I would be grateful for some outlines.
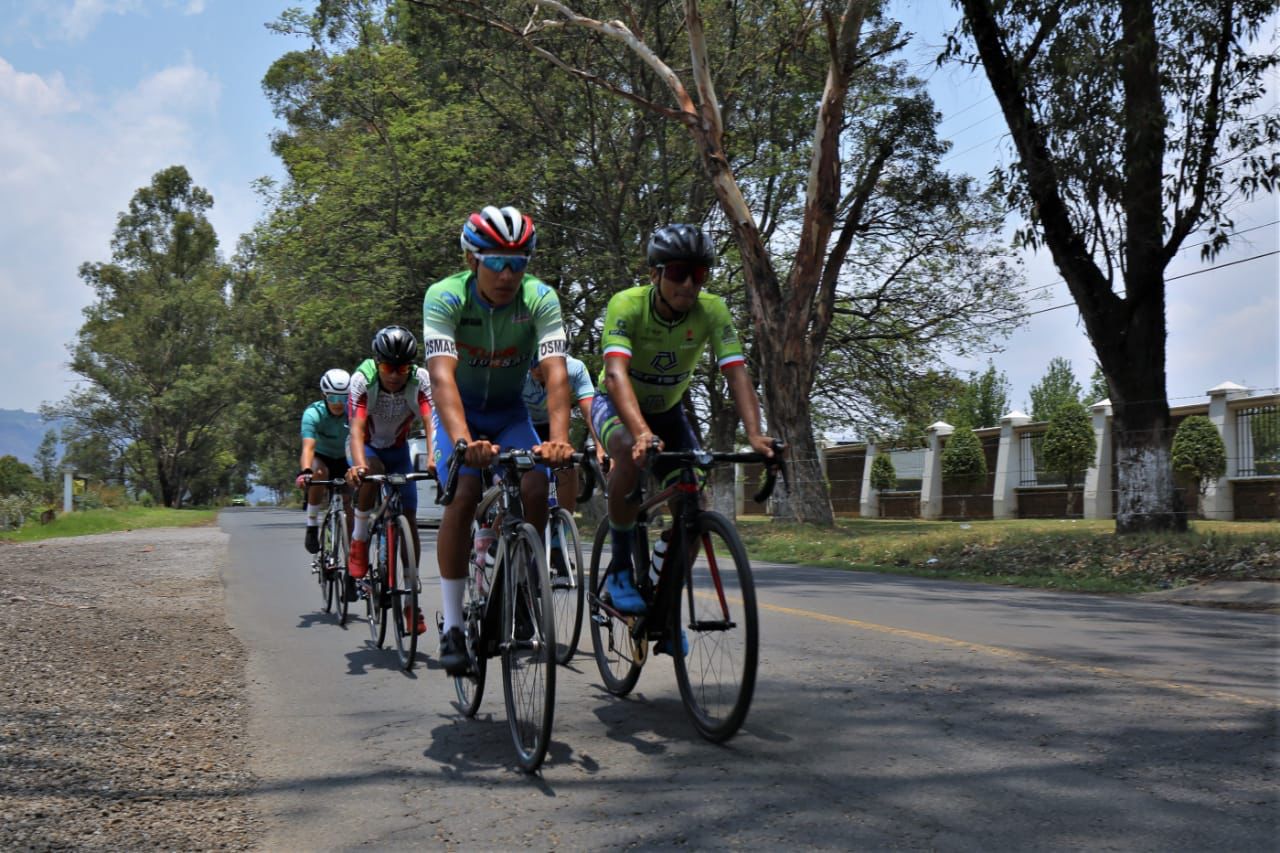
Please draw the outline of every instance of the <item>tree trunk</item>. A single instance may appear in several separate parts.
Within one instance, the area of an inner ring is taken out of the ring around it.
[[[714,451],[727,452],[734,451],[737,432],[738,416],[733,404],[714,387],[710,396],[711,415],[708,430],[708,448]],[[736,519],[735,465],[721,465],[712,469],[708,486],[711,496],[711,508],[731,519]],[[719,376],[712,381],[719,382]]]

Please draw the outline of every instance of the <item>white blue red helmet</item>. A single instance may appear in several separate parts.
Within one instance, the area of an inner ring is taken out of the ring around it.
[[[464,251],[475,253],[495,252],[499,253],[532,255],[536,246],[536,234],[533,220],[513,206],[499,208],[491,205],[470,214],[461,231],[460,244]]]

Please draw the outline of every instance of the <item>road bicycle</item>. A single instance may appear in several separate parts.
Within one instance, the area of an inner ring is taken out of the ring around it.
[[[313,556],[312,569],[318,580],[324,612],[329,613],[335,610],[339,625],[345,625],[348,617],[350,600],[347,581],[347,566],[350,542],[345,503],[345,479],[322,480],[310,479],[308,484],[327,487],[328,506],[320,526],[320,550]]]
[[[613,608],[605,588],[607,562],[602,563],[610,535],[608,519],[602,521],[594,538],[589,573],[587,601],[594,655],[605,689],[621,697],[632,691],[651,652],[671,654],[683,704],[696,730],[711,742],[723,742],[737,732],[746,717],[754,691],[758,656],[758,616],[749,556],[733,523],[721,514],[701,508],[706,471],[725,463],[764,463],[766,480],[754,500],[761,504],[771,496],[779,471],[789,489],[781,443],[775,443],[773,459],[758,453],[715,453],[703,451],[659,452],[650,447],[638,484],[627,501],[640,505],[634,541],[635,586],[648,605],[643,616],[624,615]],[[661,566],[651,564],[650,521],[669,502],[672,513],[667,531],[657,534],[668,541]],[[670,460],[679,465],[676,480],[650,497],[646,497],[648,473],[656,460]]]
[[[362,479],[379,484],[379,500],[372,517],[369,545],[370,573],[358,583],[366,608],[366,619],[374,645],[379,649],[384,646],[388,623],[392,624],[400,665],[408,672],[415,666],[418,638],[416,627],[421,589],[410,519],[404,513],[400,487],[408,483],[435,478],[431,472],[367,474]]]
[[[478,712],[486,681],[488,659],[502,658],[504,697],[510,732],[521,769],[532,774],[541,764],[548,748],[553,721],[556,674],[554,605],[544,545],[536,529],[525,521],[519,481],[542,461],[529,450],[511,450],[498,454],[485,476],[492,484],[477,507],[474,533],[485,527],[498,531],[495,546],[476,551],[476,541],[487,542],[485,537],[473,537],[463,602],[464,632],[468,671],[454,679],[459,708],[467,718]],[[441,504],[452,503],[467,442],[459,439],[452,453]],[[443,630],[443,620],[437,616],[437,627]]]

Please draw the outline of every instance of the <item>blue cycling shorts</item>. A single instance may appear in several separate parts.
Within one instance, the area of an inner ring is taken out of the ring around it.
[[[531,449],[541,443],[528,411],[522,403],[515,407],[499,410],[479,412],[466,412],[466,425],[474,440],[482,437],[499,446],[502,451],[517,449]],[[455,441],[447,433],[438,415],[438,411],[433,410],[433,444],[436,469],[443,479],[447,470]],[[460,476],[480,476],[480,469],[464,465],[459,470]]]

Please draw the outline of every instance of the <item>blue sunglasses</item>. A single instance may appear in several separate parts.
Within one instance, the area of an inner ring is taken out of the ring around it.
[[[494,272],[499,273],[509,267],[514,273],[522,273],[528,266],[530,259],[527,255],[479,255],[475,256],[482,262],[485,267]]]
[[[327,394],[326,397],[327,402],[335,404],[345,404],[347,401],[347,395],[341,394]]]

